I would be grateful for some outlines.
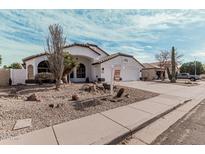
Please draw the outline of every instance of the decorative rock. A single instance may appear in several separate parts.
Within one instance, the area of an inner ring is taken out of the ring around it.
[[[33,95],[28,96],[26,100],[27,101],[41,101],[37,98],[36,94],[31,94]]]
[[[49,104],[49,107],[54,108],[54,104]]]
[[[87,108],[93,106],[100,105],[102,102],[100,100],[96,99],[87,99],[89,100],[85,100],[78,102],[77,102],[74,104],[73,105],[76,110],[84,110],[84,108]]]
[[[110,90],[110,84],[104,83],[103,84],[104,89],[109,90]]]
[[[110,99],[110,102],[117,102],[117,100],[115,99]]]
[[[120,88],[118,92],[117,93],[116,97],[119,98],[122,96],[125,90],[124,88]]]
[[[58,108],[63,106],[63,103],[59,103],[61,104],[49,104],[49,107],[52,108]]]
[[[104,86],[101,84],[96,84],[96,89],[99,90],[104,90]]]
[[[110,99],[110,102],[120,102],[124,99],[119,98],[117,99]]]
[[[109,100],[105,97],[100,99],[103,101],[105,101]]]
[[[130,98],[130,95],[128,94],[125,95],[126,98]]]
[[[75,101],[79,100],[79,96],[77,94],[73,94],[75,95],[72,95],[72,100]]]
[[[95,92],[96,90],[96,85],[95,84],[91,85],[86,84],[84,85],[83,85],[81,89],[87,92]]]
[[[103,86],[105,90],[110,90],[110,84],[106,83],[103,83]],[[116,89],[117,88],[114,84],[113,87],[113,89]]]

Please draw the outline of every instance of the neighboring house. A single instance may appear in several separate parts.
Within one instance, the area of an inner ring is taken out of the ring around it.
[[[144,67],[142,70],[142,80],[149,81],[153,80],[160,79],[160,74],[165,72],[164,71],[164,70],[159,67],[159,66],[152,63],[143,63]]]
[[[76,44],[69,45],[65,47],[65,51],[68,52],[76,58],[78,65],[73,70],[70,75],[70,80],[73,82],[85,82],[86,80],[93,81],[97,81],[101,80],[107,82],[111,81],[111,75],[113,71],[113,76],[116,80],[129,81],[135,80],[139,80],[141,76],[141,70],[143,66],[140,62],[136,60],[133,56],[121,53],[112,54],[110,55],[96,45],[92,44],[78,44],[74,43]],[[45,52],[40,54],[31,56],[23,59],[24,65],[26,69],[26,80],[34,80],[36,75],[37,74],[43,72],[49,72],[49,69],[47,65],[47,57]]]
[[[142,80],[149,80],[147,81],[161,79],[162,75],[165,79],[168,78],[167,68],[166,70],[164,67],[160,67],[160,63],[159,62],[156,62],[152,63],[143,63],[144,67],[142,70]],[[171,73],[172,68],[171,67],[171,61],[167,61],[166,67],[168,67]],[[179,72],[179,68],[177,66],[176,71]]]

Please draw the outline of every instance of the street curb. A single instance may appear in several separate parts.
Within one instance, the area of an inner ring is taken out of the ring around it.
[[[177,119],[177,121],[172,124],[163,132],[159,135],[149,144],[147,145],[152,145],[158,138],[158,137],[172,126],[176,123],[181,120],[185,117],[199,105],[205,98],[201,98],[200,100],[196,100],[199,102],[189,110],[182,116]],[[180,111],[180,110],[179,109],[179,111]],[[181,110],[181,112],[182,112],[182,111]],[[147,144],[147,143],[146,142],[146,144]]]
[[[116,137],[116,138],[110,141],[108,141],[104,143],[101,144],[108,145],[112,145],[117,144],[127,137],[132,135],[134,133],[144,128],[155,121],[171,112],[183,105],[187,103],[193,99],[188,99],[186,100],[181,103],[162,113],[152,118],[145,122],[140,125],[136,126],[135,128],[131,130],[129,128],[129,132],[128,132]]]

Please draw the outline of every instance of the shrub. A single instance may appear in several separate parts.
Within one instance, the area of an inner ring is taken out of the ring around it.
[[[45,72],[40,73],[36,74],[35,79],[36,80],[40,81],[49,80],[51,81],[54,80],[53,74],[51,73]]]

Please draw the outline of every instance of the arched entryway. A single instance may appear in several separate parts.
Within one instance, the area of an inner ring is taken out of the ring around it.
[[[49,72],[51,71],[49,69],[49,65],[48,61],[45,60],[45,61],[40,62],[38,65],[38,73]]]
[[[77,78],[86,78],[86,68],[84,64],[80,63],[77,68],[76,74]]]
[[[34,71],[33,73],[34,70],[33,65],[29,65],[27,69],[28,69],[28,73],[27,71],[28,75],[28,79],[31,80],[29,79],[34,79]]]

